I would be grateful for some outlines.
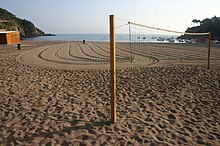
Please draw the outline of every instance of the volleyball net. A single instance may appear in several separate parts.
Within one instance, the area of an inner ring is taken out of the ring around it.
[[[210,51],[211,33],[209,32],[200,33],[196,32],[192,33],[187,32],[183,32],[154,27],[150,26],[129,21],[125,22],[126,20],[116,18],[117,21],[123,21],[128,25],[120,25],[115,28],[117,29],[126,26],[128,34],[127,39],[127,43],[124,43],[124,48],[125,46],[130,54],[130,63],[137,62],[140,58],[140,56],[144,57],[147,59],[152,60],[152,62],[158,61],[160,64],[167,65],[185,64],[192,65],[207,65],[207,68],[209,68],[210,58]],[[117,46],[121,46],[116,36],[116,43],[120,45]],[[117,30],[116,35],[117,37]]]
[[[207,64],[210,56],[209,52],[210,46],[210,33],[191,33],[181,32],[165,29],[153,27],[132,22],[128,22],[129,28],[130,43],[131,57],[131,62],[136,60],[135,54],[132,52],[137,52],[141,51],[144,54],[148,55],[149,58],[154,60],[155,59],[159,60],[164,65],[188,64]]]
[[[138,66],[141,65],[160,64],[158,65],[166,66],[182,64],[193,65],[197,64],[200,65],[206,65],[209,70],[210,62],[210,54],[211,34],[210,32],[200,33],[194,32],[196,33],[181,32],[149,26],[128,21],[122,19],[116,18],[116,20],[123,21],[124,24],[115,23],[115,19],[114,15],[110,15],[110,48],[110,89],[111,117],[111,121],[115,124],[117,120],[116,103],[116,66],[117,56],[126,58],[130,56],[128,61]],[[213,59],[220,61],[219,56],[220,52],[218,48],[218,53],[212,54]],[[127,29],[127,34],[120,35],[120,31],[117,30],[122,29]]]
[[[147,65],[152,64],[151,61],[157,66],[157,64],[160,66],[183,65],[200,65],[205,66],[209,69],[211,64],[219,66],[220,62],[220,50],[218,44],[212,45],[212,49],[210,52],[211,46],[211,32],[195,32],[191,33],[187,32],[182,32],[159,28],[136,23],[118,18],[116,18],[116,26],[115,23],[115,19],[114,15],[110,15],[110,67],[110,91],[111,117],[111,121],[115,124],[117,120],[116,103],[116,63],[117,57],[124,57],[126,62],[128,66],[135,66]],[[126,32],[128,33],[120,34],[122,32]],[[145,60],[150,60],[148,62]],[[133,65],[128,65],[129,63]],[[120,21],[121,23],[117,23]]]

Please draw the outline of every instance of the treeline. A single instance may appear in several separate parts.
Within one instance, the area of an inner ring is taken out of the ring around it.
[[[1,30],[14,31],[19,31],[22,38],[29,37],[41,36],[44,35],[44,32],[36,27],[35,26],[33,23],[27,20],[18,18],[13,14],[4,9],[0,8],[0,28]]]
[[[191,33],[202,33],[211,32],[212,36],[212,40],[220,40],[220,17],[217,17],[215,16],[211,18],[212,19],[207,18],[203,20],[198,20],[196,19],[192,20],[192,23],[196,24],[198,26],[190,27],[186,30],[186,32]],[[184,38],[182,35],[181,38]],[[187,36],[184,37],[187,38]]]

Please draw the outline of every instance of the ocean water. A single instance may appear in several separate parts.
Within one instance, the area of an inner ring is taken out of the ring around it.
[[[36,40],[45,41],[43,40],[52,41],[82,41],[82,40],[100,42],[108,42],[110,41],[109,34],[57,34],[54,36],[42,36],[30,38],[26,38],[25,40]],[[178,36],[174,36],[156,35],[139,35],[135,34],[137,35],[132,35],[131,38],[132,42],[165,42],[169,42],[169,41],[165,39],[174,38],[175,40],[176,43],[177,41],[175,38]],[[128,34],[116,34],[116,42],[130,42],[130,39]],[[161,40],[162,37],[162,41]]]
[[[80,41],[84,40],[88,41],[105,42],[109,42],[109,35],[107,34],[57,34],[54,36],[42,36],[30,38],[26,38],[25,40],[39,40],[43,41],[41,40],[57,41]],[[128,41],[128,35],[124,34],[122,34],[116,37],[117,41],[118,39],[122,41]]]

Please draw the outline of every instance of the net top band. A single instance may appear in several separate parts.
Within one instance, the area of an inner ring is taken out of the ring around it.
[[[210,33],[211,32],[203,33],[194,33],[182,32],[176,31],[165,29],[154,27],[145,25],[132,22],[128,22],[128,24],[130,24],[138,26],[147,28],[152,29],[163,31],[174,33],[176,33],[186,35],[209,35]]]

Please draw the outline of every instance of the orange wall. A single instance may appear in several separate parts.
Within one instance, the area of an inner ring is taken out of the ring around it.
[[[8,44],[12,44],[12,38],[10,33],[8,33],[7,35],[6,33],[7,43]]]
[[[20,36],[19,32],[15,32],[13,35],[12,39],[13,43],[16,43],[20,42]]]
[[[20,37],[19,32],[11,32],[13,33],[0,34],[0,43],[7,44],[12,44],[20,42]]]

